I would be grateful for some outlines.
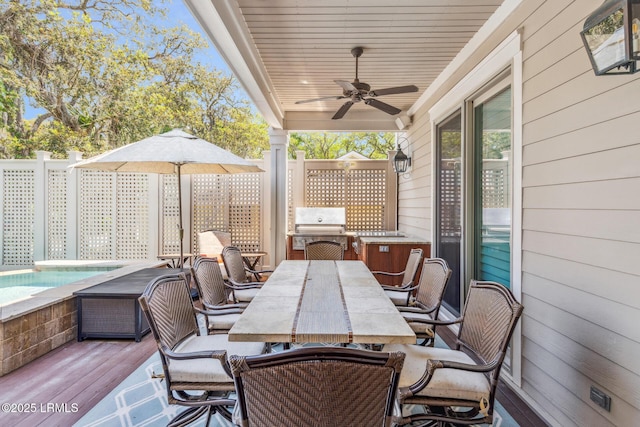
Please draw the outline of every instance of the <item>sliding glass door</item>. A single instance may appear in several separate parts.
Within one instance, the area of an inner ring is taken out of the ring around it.
[[[436,125],[436,144],[435,148],[436,164],[435,186],[436,192],[434,255],[447,260],[453,272],[444,297],[444,307],[454,315],[460,314],[470,279],[495,281],[510,288],[511,281],[512,158],[511,154],[512,102],[511,89],[507,78],[487,87],[461,105],[459,110]]]

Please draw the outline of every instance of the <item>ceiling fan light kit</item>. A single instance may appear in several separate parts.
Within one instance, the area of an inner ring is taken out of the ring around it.
[[[370,85],[364,82],[360,82],[358,78],[358,59],[363,53],[364,49],[361,47],[354,47],[350,52],[356,58],[355,74],[355,78],[352,83],[344,80],[334,80],[343,90],[342,95],[338,96],[329,96],[299,101],[296,104],[328,100],[332,100],[349,99],[338,110],[331,119],[335,120],[340,119],[347,113],[354,103],[362,102],[379,110],[391,115],[399,114],[402,110],[376,99],[376,97],[387,95],[417,92],[418,90],[417,86],[411,85],[372,90]]]

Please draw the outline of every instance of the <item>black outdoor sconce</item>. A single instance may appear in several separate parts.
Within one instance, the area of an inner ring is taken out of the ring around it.
[[[637,62],[640,58],[640,0],[605,0],[603,4],[590,15],[585,22],[581,36],[593,68],[596,75],[632,74],[638,71]]]
[[[402,150],[400,146],[400,142],[398,142],[397,151],[393,159],[395,172],[398,174],[405,173],[411,165],[411,157],[408,157]]]

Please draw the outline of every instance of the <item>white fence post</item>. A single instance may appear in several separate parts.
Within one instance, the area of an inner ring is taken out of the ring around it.
[[[34,217],[34,231],[33,261],[40,261],[45,259],[46,240],[46,228],[45,224],[46,220],[47,202],[47,184],[46,161],[50,160],[51,153],[46,151],[36,151],[36,165],[34,173],[34,204],[35,208]]]
[[[292,186],[293,195],[292,199],[295,206],[305,206],[305,184],[306,180],[305,171],[306,156],[305,151],[297,150],[296,153],[296,166],[293,175],[294,182]]]
[[[79,177],[80,171],[77,169],[71,169],[67,179],[67,211],[66,216],[68,239],[67,237],[66,259],[74,260],[79,259],[78,238],[79,220],[78,222],[79,202]],[[78,162],[82,159],[82,153],[78,151],[68,151],[68,164],[71,165]]]
[[[271,150],[263,150],[263,162],[262,167],[265,172],[262,181],[261,179],[263,189],[261,202],[262,232],[262,248],[266,248],[267,256],[263,261],[263,268],[273,269],[277,265],[275,262],[275,253],[270,251],[275,247],[275,241],[271,232],[272,216],[272,186],[271,186],[273,170],[271,168]]]

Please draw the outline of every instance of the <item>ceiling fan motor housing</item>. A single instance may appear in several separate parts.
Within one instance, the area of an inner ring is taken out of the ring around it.
[[[352,83],[352,84],[358,91],[357,93],[353,91],[343,90],[343,95],[348,97],[359,96],[366,96],[369,94],[370,90],[370,85],[366,83],[362,82],[361,82],[356,78]]]

